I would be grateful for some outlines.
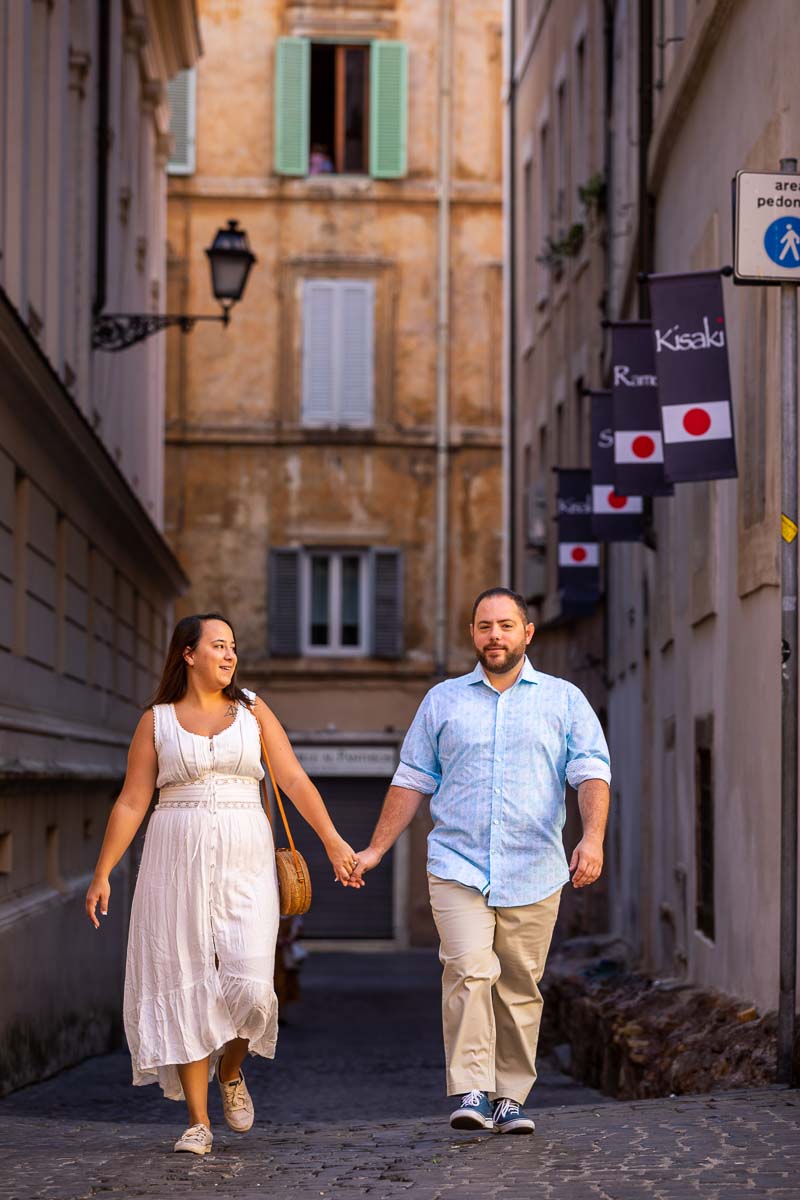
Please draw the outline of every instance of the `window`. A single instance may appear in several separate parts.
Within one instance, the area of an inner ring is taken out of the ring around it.
[[[403,586],[402,553],[392,548],[357,549],[349,548],[308,547],[304,548],[275,548],[270,552],[269,575],[269,652],[274,657],[319,656],[370,656],[384,658],[401,658],[403,651]]]
[[[0,836],[0,874],[10,874],[13,866],[13,834],[9,831],[5,831]]]
[[[366,556],[362,551],[343,551],[314,550],[304,553],[302,563],[302,651],[306,654],[365,654],[367,641],[365,624],[366,606]]]
[[[167,166],[168,173],[174,175],[190,175],[194,173],[196,162],[195,120],[196,110],[196,69],[181,70],[175,77],[168,82],[168,96],[170,115],[170,133],[173,143],[172,149]]]
[[[372,281],[345,279],[314,279],[303,282],[302,423],[309,427],[339,426],[351,428],[369,427],[374,421],[374,285]]]
[[[550,161],[548,128],[546,124],[541,126],[539,134],[539,256],[546,256],[548,252],[551,228],[550,185]],[[549,290],[549,273],[547,265],[540,257],[539,272],[538,303],[543,303],[547,298]]]
[[[696,810],[695,833],[696,889],[696,928],[713,941],[715,932],[714,889],[714,812],[712,748],[713,744],[713,718],[709,716],[695,721],[695,802]]]
[[[369,46],[314,44],[311,48],[310,89],[310,143],[309,174],[338,173],[365,174],[368,168]]]
[[[586,185],[588,178],[588,127],[586,63],[586,39],[583,35],[577,43],[575,49],[574,106],[574,173],[572,191],[572,212],[577,201],[577,188]]]
[[[567,157],[567,115],[566,82],[562,80],[558,86],[556,98],[557,140],[556,151],[557,159],[556,168],[557,172],[556,189],[556,218],[559,225],[559,234],[563,236],[563,223],[566,217]]]
[[[534,228],[534,163],[529,157],[524,166],[523,183],[524,192],[523,201],[524,239],[524,293],[525,303],[524,322],[528,340],[530,340],[530,324],[534,309],[534,272],[536,264],[536,256],[540,252],[535,243]]]
[[[376,178],[403,178],[407,170],[407,47],[401,42],[375,41],[365,45],[339,45],[332,43],[314,43],[304,38],[280,38],[277,45],[275,79],[275,169],[279,175],[300,176],[337,173],[368,174]]]

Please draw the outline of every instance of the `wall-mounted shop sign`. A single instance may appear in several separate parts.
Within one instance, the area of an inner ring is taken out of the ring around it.
[[[311,777],[318,776],[365,776],[392,777],[397,763],[397,752],[393,746],[294,745],[293,750],[304,769]]]

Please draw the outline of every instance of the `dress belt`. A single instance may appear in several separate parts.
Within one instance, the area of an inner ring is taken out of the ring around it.
[[[214,811],[223,808],[261,808],[261,800],[258,779],[212,773],[190,783],[165,784],[160,790],[156,811],[163,808],[204,808]]]

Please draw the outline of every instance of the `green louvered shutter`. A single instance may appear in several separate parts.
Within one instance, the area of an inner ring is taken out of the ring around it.
[[[278,174],[296,176],[308,175],[310,83],[310,43],[304,38],[279,38],[276,48],[275,88],[275,169]]]
[[[404,177],[407,172],[407,47],[402,42],[376,41],[371,44],[370,141],[370,174],[376,178],[390,179]]]

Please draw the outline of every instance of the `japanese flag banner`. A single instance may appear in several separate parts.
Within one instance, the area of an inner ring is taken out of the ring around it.
[[[578,617],[592,613],[599,598],[599,546],[592,530],[592,484],[590,470],[556,468],[557,477],[558,567],[558,585],[561,598],[561,616]]]
[[[612,387],[614,442],[613,451],[614,478],[617,494],[624,495],[656,496],[673,494],[674,488],[665,475],[661,423],[651,324],[643,320],[612,323]]]
[[[641,496],[623,495],[616,491],[615,482],[613,408],[611,391],[595,391],[590,393],[591,411],[592,528],[595,536],[602,541],[640,541],[644,531],[643,502]]]
[[[653,275],[648,278],[652,315],[652,328],[663,436],[664,465],[667,476],[675,482],[707,480],[736,477],[737,471],[727,343],[721,275],[718,271],[675,275]]]

